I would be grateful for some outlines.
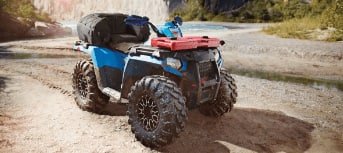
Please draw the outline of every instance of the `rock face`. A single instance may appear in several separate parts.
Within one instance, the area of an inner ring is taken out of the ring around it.
[[[23,36],[30,28],[30,26],[11,16],[5,13],[1,12],[0,13],[0,22],[1,20],[0,29],[0,40],[5,40],[12,39]]]
[[[181,6],[186,5],[186,0],[163,0],[165,1],[167,6],[168,6],[168,12],[171,13],[176,9]]]
[[[68,20],[78,21],[82,17],[89,14],[94,13],[115,13],[134,14],[142,16],[148,16],[153,23],[163,23],[175,9],[179,7],[187,4],[187,0],[145,0],[147,1],[139,0],[32,0],[35,7],[40,11],[48,13],[51,17],[57,21]],[[215,14],[224,13],[228,13],[233,10],[238,8],[245,4],[249,0],[203,0],[202,5],[206,10]]]
[[[15,39],[37,37],[42,37],[59,36],[70,35],[71,33],[71,29],[63,27],[60,24],[56,23],[49,23],[37,21],[29,21],[29,19],[17,18],[15,18],[6,13],[0,12],[0,22],[1,20],[0,29],[0,41],[14,40]]]
[[[145,0],[147,1],[139,0],[32,0],[35,7],[39,10],[50,14],[52,18],[58,21],[65,20],[71,20],[78,21],[82,17],[89,14],[94,13],[115,13],[134,14],[149,17],[152,22],[164,22],[169,16],[169,12],[180,4],[184,0]]]
[[[210,12],[216,14],[222,13],[226,14],[233,10],[238,8],[244,5],[249,0],[203,0],[203,2],[202,7],[203,5],[205,9]]]

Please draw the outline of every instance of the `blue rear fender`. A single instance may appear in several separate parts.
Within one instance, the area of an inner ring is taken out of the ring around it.
[[[128,55],[118,51],[113,51],[107,48],[103,48],[94,46],[89,46],[89,48],[85,50],[80,50],[87,53],[91,56],[95,68],[101,68],[105,66],[109,66],[110,67],[119,69],[123,70],[125,65],[125,59],[127,56]]]
[[[106,87],[109,87],[118,91],[122,90],[121,89],[123,71],[125,66],[125,59],[126,61],[128,55],[119,51],[111,50],[107,48],[105,48],[94,46],[90,46],[87,48],[85,48],[81,45],[76,45],[78,46],[74,46],[74,50],[78,50],[86,53],[89,54],[93,62],[94,66],[95,74],[97,79],[97,83],[100,90],[101,90]]]

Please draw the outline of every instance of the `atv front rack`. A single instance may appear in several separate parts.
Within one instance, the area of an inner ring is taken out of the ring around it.
[[[193,36],[189,37],[183,37],[171,38],[165,37],[153,38],[151,41],[151,46],[157,47],[171,49],[169,50],[174,51],[189,50],[199,48],[212,48],[219,47],[222,43],[219,39],[215,38],[210,38],[206,36],[201,37],[199,36]]]

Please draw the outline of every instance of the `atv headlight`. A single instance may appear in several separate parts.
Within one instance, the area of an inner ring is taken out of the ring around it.
[[[176,69],[180,69],[182,66],[182,64],[180,60],[172,58],[166,58],[165,62],[167,63],[165,64],[171,67]]]

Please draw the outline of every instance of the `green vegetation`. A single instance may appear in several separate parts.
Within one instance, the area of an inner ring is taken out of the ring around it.
[[[274,26],[269,27],[263,31],[269,34],[274,34],[281,37],[288,38],[310,39],[314,40],[337,41],[343,41],[343,1],[341,0],[335,1],[330,4],[327,4],[327,7],[322,7],[325,6],[316,0],[312,2],[312,7],[317,8],[312,10],[312,15],[308,15],[301,18],[295,18],[285,21]],[[320,14],[318,10],[322,10]]]
[[[171,16],[179,15],[185,19],[183,20],[213,21],[246,22],[260,23],[263,22],[282,22],[274,26],[270,27],[264,30],[266,33],[278,35],[280,37],[331,41],[339,41],[343,40],[343,0],[314,0],[310,1],[306,0],[250,0],[244,5],[238,9],[227,12],[220,12],[218,13],[210,12],[204,8],[203,0],[188,0],[187,5],[176,10]]]
[[[274,26],[269,27],[263,30],[265,32],[269,34],[275,34],[280,37],[285,38],[292,38],[307,39],[311,39],[315,37],[317,37],[321,34],[319,30],[315,30],[318,29],[321,23],[320,18],[318,17],[314,18],[310,17],[305,17],[300,19],[296,18],[285,21]]]
[[[171,16],[172,17],[176,16],[176,15],[180,16],[186,21],[195,20],[202,21],[206,21],[214,18],[214,15],[212,13],[208,13],[201,4],[202,4],[202,0],[188,0],[186,6],[179,8],[172,13]]]
[[[232,18],[239,22],[277,22],[289,19],[296,18],[301,18],[305,16],[309,12],[311,12],[311,7],[309,3],[307,1],[303,0],[291,0],[287,1],[279,0],[280,1],[272,0],[267,0],[263,1],[259,0],[252,0],[254,1],[249,1],[248,3],[238,10],[234,12]]]
[[[329,5],[337,0],[314,0],[310,3],[306,0],[291,0],[287,1],[281,0],[250,0],[244,5],[240,8],[229,12],[220,12],[216,14],[215,12],[210,12],[204,8],[203,4],[203,0],[188,0],[187,5],[183,7],[176,10],[171,16],[178,15],[182,17],[186,20],[214,21],[223,21],[246,22],[277,22],[295,18],[302,18],[306,16],[317,16],[321,14]]]
[[[49,22],[51,22],[51,20],[48,14],[38,12],[34,6],[32,5],[31,0],[0,0],[0,12],[4,12],[9,14],[15,17],[20,17],[24,18],[24,22],[29,22],[28,20],[34,21],[35,20]]]

